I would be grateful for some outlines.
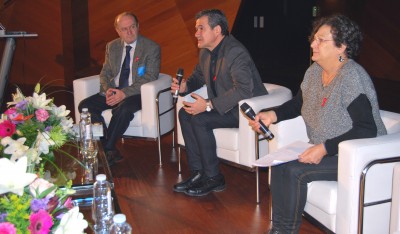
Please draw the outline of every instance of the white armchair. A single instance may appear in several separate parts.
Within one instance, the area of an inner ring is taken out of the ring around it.
[[[396,163],[394,167],[393,175],[392,192],[392,199],[390,225],[390,234],[400,234],[400,163]]]
[[[239,113],[239,128],[225,128],[215,129],[214,133],[216,140],[218,157],[224,161],[235,166],[246,169],[253,170],[252,165],[255,160],[258,159],[259,155],[264,156],[268,151],[268,144],[260,144],[259,150],[257,150],[258,143],[255,133],[248,124],[248,121],[242,113]],[[251,106],[255,112],[259,112],[261,109],[278,106],[291,99],[292,95],[291,91],[285,87],[273,84],[264,83],[265,86],[269,93],[270,94],[243,100],[239,102],[239,107],[244,101]],[[179,148],[178,153],[179,173],[181,172],[180,157],[181,156],[180,149],[185,145],[178,118],[177,123],[177,139]],[[207,99],[207,92],[205,87],[195,92]],[[183,97],[179,97],[176,110],[179,111],[182,106]],[[259,200],[257,192],[257,203]],[[257,156],[256,151],[260,151]]]
[[[159,78],[156,80],[145,84],[141,86],[142,104],[142,109],[135,113],[134,117],[124,135],[124,137],[135,137],[156,140],[158,144],[159,160],[160,166],[162,165],[161,154],[161,143],[160,138],[161,136],[174,130],[175,115],[171,92],[170,91],[171,79],[172,79],[170,75],[160,73]],[[75,121],[79,123],[80,115],[80,111],[78,110],[78,106],[81,100],[99,92],[100,82],[98,74],[93,76],[77,79],[73,81],[74,102],[75,110]],[[102,115],[104,117],[107,127],[112,116],[111,109],[103,112]]]
[[[400,161],[400,114],[380,110],[381,116],[388,132],[388,135],[373,138],[350,140],[339,143],[338,181],[316,181],[308,184],[308,194],[305,209],[305,213],[333,232],[346,234],[361,233],[389,233],[390,203],[392,188],[393,161]],[[269,151],[273,152],[281,147],[297,140],[308,141],[304,121],[301,116],[296,118],[271,125],[270,130],[275,134],[275,138],[269,142]],[[367,173],[366,178],[362,179],[363,172]],[[364,187],[362,182],[366,182]]]

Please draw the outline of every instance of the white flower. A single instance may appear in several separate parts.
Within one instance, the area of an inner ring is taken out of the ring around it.
[[[48,107],[48,104],[53,100],[49,99],[46,99],[46,95],[47,94],[43,93],[39,95],[37,93],[33,93],[33,97],[31,97],[31,101],[34,108],[36,109],[40,109],[42,108],[47,110],[51,108]]]
[[[83,233],[84,229],[88,227],[88,222],[84,219],[83,214],[79,212],[79,207],[75,206],[65,214],[63,216],[60,223],[55,232],[55,234],[74,234]]]
[[[27,157],[21,157],[17,162],[13,162],[6,158],[0,158],[0,194],[5,194],[3,193],[11,192],[22,196],[25,186],[31,183],[38,175],[31,173],[26,173],[27,165]]]
[[[28,158],[28,162],[30,163],[39,164],[42,159],[39,155],[38,151],[36,149],[30,148],[29,148],[26,153],[26,155]]]
[[[64,105],[62,105],[58,107],[54,105],[53,107],[52,105],[52,111],[54,114],[56,116],[62,118],[60,117],[65,117],[69,115],[70,111],[68,110],[66,110],[66,106]]]
[[[16,93],[12,94],[13,100],[12,102],[7,102],[8,107],[9,106],[14,105],[24,100],[25,97],[24,96],[21,92],[20,89],[17,88],[16,91]]]
[[[25,156],[27,151],[29,148],[29,147],[24,145],[26,138],[23,137],[16,140],[14,140],[10,137],[6,137],[1,140],[1,144],[4,146],[9,146],[4,149],[4,153],[12,155],[11,156],[11,161],[15,161],[23,156]]]
[[[38,152],[39,156],[42,152],[44,154],[48,154],[49,152],[49,146],[51,146],[55,144],[55,142],[51,139],[50,138],[49,134],[46,132],[38,132],[38,134],[36,140],[36,145]]]
[[[64,132],[65,131],[67,133],[72,133],[73,129],[73,120],[70,118],[66,119],[68,118],[63,118],[61,121],[60,125],[62,126]]]

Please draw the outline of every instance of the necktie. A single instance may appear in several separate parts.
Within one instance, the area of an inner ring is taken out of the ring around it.
[[[123,62],[121,69],[119,81],[119,88],[121,89],[125,87],[129,86],[129,81],[130,65],[130,51],[132,47],[128,45],[127,47],[126,45],[126,55]]]

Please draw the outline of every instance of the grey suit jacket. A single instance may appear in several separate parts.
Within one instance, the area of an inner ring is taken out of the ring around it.
[[[124,88],[122,90],[127,97],[133,95],[140,94],[140,88],[142,84],[155,80],[158,78],[160,70],[160,46],[153,41],[143,36],[139,35],[137,39],[137,42],[132,61],[132,85]],[[107,43],[105,55],[105,61],[102,69],[100,73],[100,93],[105,93],[107,89],[116,87],[114,80],[119,73],[121,68],[123,49],[124,51],[124,42],[119,38]]]
[[[208,49],[200,49],[199,61],[187,82],[187,92],[191,92],[199,88],[205,84],[207,85],[208,96],[211,101],[214,108],[216,110],[222,115],[231,110],[238,108],[238,102],[241,100],[257,96],[264,95],[268,93],[263,84],[258,71],[247,49],[236,39],[231,35],[225,36],[220,49],[216,65],[216,82],[215,80],[216,95],[214,95],[210,86],[210,62],[211,54]]]

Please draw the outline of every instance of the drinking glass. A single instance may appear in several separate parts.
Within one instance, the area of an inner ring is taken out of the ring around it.
[[[98,151],[98,144],[96,140],[84,140],[86,141],[82,141],[81,150],[81,154],[83,155],[83,159],[86,160],[96,158]]]

